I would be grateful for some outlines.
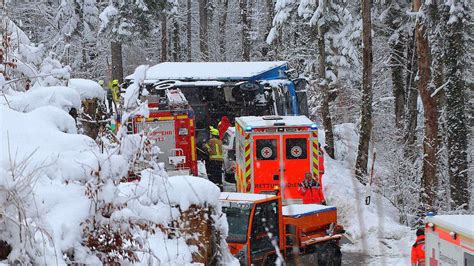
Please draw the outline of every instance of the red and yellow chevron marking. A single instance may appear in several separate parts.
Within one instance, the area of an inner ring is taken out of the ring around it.
[[[245,133],[245,137],[244,156],[244,164],[245,168],[244,175],[245,192],[250,192],[251,188],[251,158],[250,139],[250,135],[249,133]]]
[[[319,155],[318,138],[318,134],[317,130],[316,130],[312,132],[312,167],[313,179],[319,180]]]
[[[236,190],[237,192],[241,192],[242,191],[241,186],[242,188],[242,178],[241,169],[238,163],[236,163],[236,167],[235,171],[236,177]]]

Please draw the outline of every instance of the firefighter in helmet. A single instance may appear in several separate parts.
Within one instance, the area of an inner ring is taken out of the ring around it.
[[[120,102],[120,96],[119,83],[117,79],[114,79],[112,82],[111,88],[113,100],[116,103]]]
[[[210,127],[210,133],[211,137],[205,147],[209,156],[209,160],[207,166],[207,171],[210,182],[211,181],[218,186],[222,191],[222,167],[223,161],[222,146],[222,142],[219,138],[219,130],[211,126]]]
[[[416,240],[412,247],[411,256],[411,265],[416,266],[424,266],[425,264],[425,237],[424,228],[419,228],[416,232],[416,236],[417,236]]]

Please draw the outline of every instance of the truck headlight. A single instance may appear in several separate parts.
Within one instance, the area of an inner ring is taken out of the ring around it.
[[[188,135],[188,129],[186,128],[179,128],[178,134],[181,136],[185,136]]]

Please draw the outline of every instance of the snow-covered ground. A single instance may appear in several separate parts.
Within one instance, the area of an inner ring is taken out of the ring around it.
[[[103,90],[93,81],[76,80],[68,87],[34,87],[26,92],[15,92],[9,89],[0,100],[0,130],[1,134],[0,181],[0,238],[11,246],[12,250],[6,262],[10,263],[42,265],[65,265],[73,261],[93,265],[101,264],[101,252],[90,248],[86,244],[99,229],[119,234],[123,239],[116,243],[124,249],[134,249],[140,263],[148,265],[165,264],[185,265],[192,262],[192,255],[199,249],[196,245],[188,244],[188,240],[197,236],[176,235],[171,236],[166,233],[170,223],[180,221],[181,215],[193,205],[211,209],[209,218],[221,234],[220,251],[225,264],[235,263],[224,240],[227,233],[227,222],[221,212],[218,200],[220,192],[218,188],[206,179],[188,176],[168,177],[160,165],[141,171],[142,180],[131,183],[120,183],[121,179],[126,176],[129,169],[129,160],[140,146],[127,144],[127,140],[137,139],[137,136],[123,136],[121,145],[111,146],[103,152],[94,140],[84,135],[77,134],[75,122],[68,112],[72,107],[80,109],[81,98],[92,96],[101,97]],[[121,254],[112,254],[122,263],[127,263]],[[100,241],[102,235],[97,235],[96,241]]]
[[[338,207],[338,222],[344,226],[353,243],[342,245],[343,254],[363,260],[362,264],[377,265],[410,265],[409,257],[415,234],[407,226],[401,225],[398,221],[398,211],[388,200],[375,193],[372,193],[370,206],[365,204],[366,192],[366,187],[362,186],[355,178],[352,170],[355,162],[358,140],[354,124],[342,124],[335,127],[336,152],[336,160],[332,160],[329,156],[325,155],[325,174],[323,178],[323,188],[328,204]],[[322,142],[324,142],[324,133],[321,129],[320,134]],[[361,263],[353,261],[348,263]]]

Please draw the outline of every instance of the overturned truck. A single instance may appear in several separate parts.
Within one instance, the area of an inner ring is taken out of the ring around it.
[[[307,115],[308,111],[307,104],[305,79],[291,77],[292,71],[288,66],[287,62],[279,61],[275,62],[165,62],[151,67],[147,70],[146,77],[140,89],[140,94],[164,95],[167,89],[179,88],[183,93],[194,111],[196,124],[196,140],[199,145],[208,139],[208,128],[211,124],[216,127],[222,116],[228,116],[232,122],[235,117],[247,115]],[[132,82],[133,76],[128,76],[126,82]]]

